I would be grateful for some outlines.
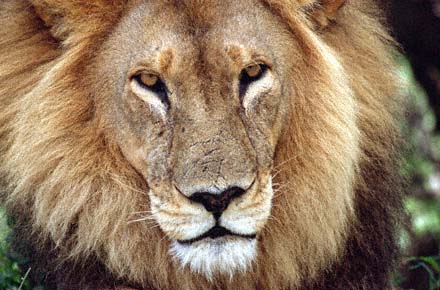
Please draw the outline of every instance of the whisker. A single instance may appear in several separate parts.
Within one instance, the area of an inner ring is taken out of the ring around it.
[[[277,198],[283,195],[285,193],[282,191],[278,191],[274,193],[274,198]]]
[[[278,223],[278,224],[282,224],[281,220],[273,215],[270,215],[268,218],[268,220],[272,220]]]
[[[276,188],[273,188],[273,191],[276,192],[277,192],[287,189],[289,185],[287,184],[283,185],[282,185]]]
[[[111,178],[121,186],[124,188],[128,189],[137,193],[139,193],[143,195],[148,195],[148,193],[144,191],[142,191],[122,182],[119,177],[113,174],[110,174]]]
[[[152,211],[151,210],[148,210],[144,211],[138,211],[130,213],[130,215],[143,214],[147,213],[148,214],[152,214]]]
[[[145,221],[156,222],[154,217],[152,216],[145,216],[147,217],[137,218],[139,219],[130,220],[129,219],[128,224],[139,222]]]
[[[279,168],[285,165],[289,162],[290,162],[298,157],[300,155],[296,155],[294,156],[293,156],[285,160],[279,164],[278,164],[272,169],[276,170],[281,169]]]
[[[279,191],[279,190],[287,188],[289,184],[279,184],[272,187],[273,192],[274,191]]]
[[[274,168],[273,166],[272,173],[272,179],[274,179],[283,171],[283,167],[287,164],[296,159],[301,155],[298,154],[294,156],[285,160],[279,164],[277,164]]]
[[[159,240],[159,244],[160,243],[166,239],[169,238],[165,235]]]

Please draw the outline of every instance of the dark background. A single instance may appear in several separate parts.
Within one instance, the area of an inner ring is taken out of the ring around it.
[[[400,65],[400,72],[404,81],[404,89],[409,101],[407,112],[407,119],[402,122],[408,147],[402,165],[402,171],[408,179],[408,196],[406,200],[406,207],[410,215],[409,219],[410,228],[402,233],[402,245],[405,255],[396,278],[396,288],[422,290],[440,289],[440,254],[439,250],[440,240],[440,0],[386,0],[381,3],[386,7],[388,20],[393,30],[393,35],[400,44],[402,56],[396,58]]]

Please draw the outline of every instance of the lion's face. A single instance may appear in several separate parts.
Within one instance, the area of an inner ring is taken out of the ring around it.
[[[97,103],[98,109],[125,157],[148,184],[149,191],[144,203],[149,203],[149,210],[139,219],[145,222],[156,221],[171,243],[169,252],[181,265],[209,276],[217,272],[232,274],[237,271],[244,271],[257,256],[257,239],[270,215],[273,195],[272,172],[274,153],[287,112],[286,98],[291,92],[289,73],[293,61],[283,61],[291,57],[296,44],[280,22],[257,1],[232,1],[227,5],[222,5],[223,12],[215,16],[207,14],[206,23],[199,23],[204,17],[193,21],[186,16],[184,4],[179,7],[157,1],[157,3],[141,4],[130,10],[110,37],[96,63],[96,73],[102,77],[100,85],[110,92]],[[202,4],[199,11],[190,13],[204,13]],[[119,46],[128,41],[130,46]]]

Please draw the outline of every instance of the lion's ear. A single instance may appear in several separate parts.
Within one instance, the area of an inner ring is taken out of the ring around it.
[[[62,1],[30,0],[35,12],[37,17],[50,29],[51,33],[55,38],[59,40],[63,40],[67,38],[72,29],[66,22],[67,17],[65,8],[62,4]]]
[[[343,7],[347,0],[321,0],[317,1],[313,1],[312,6],[310,14],[313,20],[320,29],[327,27],[331,23],[336,20],[337,15],[339,10]],[[301,0],[307,2],[312,2],[307,0]]]
[[[127,0],[66,0],[28,0],[33,7],[37,17],[39,17],[50,30],[55,39],[64,40],[73,33],[81,31],[82,34],[85,31],[97,32],[113,22],[119,17],[126,4]]]

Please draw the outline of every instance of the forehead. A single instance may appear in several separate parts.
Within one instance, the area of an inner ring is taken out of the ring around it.
[[[208,51],[219,54],[231,47],[244,47],[248,50],[258,51],[268,55],[272,52],[271,46],[280,43],[280,39],[285,39],[289,38],[287,30],[277,18],[269,12],[265,6],[256,0],[245,0],[241,1],[231,0],[185,0],[165,1],[161,0],[143,1],[134,1],[122,21],[117,34],[130,42],[130,48],[134,54],[141,54],[145,57],[150,57],[164,49],[171,47],[178,47],[181,54],[196,54],[200,56]]]

